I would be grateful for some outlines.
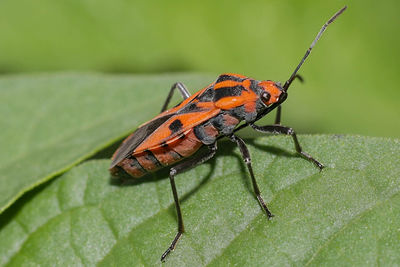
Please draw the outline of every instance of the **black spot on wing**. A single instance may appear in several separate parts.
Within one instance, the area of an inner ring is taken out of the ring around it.
[[[124,141],[118,149],[118,151],[113,158],[110,168],[112,168],[133,152],[135,148],[139,146],[145,139],[165,122],[175,114],[169,114],[149,122],[139,128],[127,138]]]
[[[182,122],[178,119],[174,120],[169,126],[169,128],[173,134],[174,133],[178,132],[182,129],[183,125]]]
[[[225,97],[235,96],[239,96],[242,94],[242,90],[246,90],[241,86],[235,86],[233,87],[224,87],[216,89],[215,92],[214,101],[217,101]]]

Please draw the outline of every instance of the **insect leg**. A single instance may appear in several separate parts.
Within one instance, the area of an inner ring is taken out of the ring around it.
[[[187,170],[192,168],[210,159],[215,155],[217,148],[217,144],[215,143],[208,146],[209,152],[205,154],[199,156],[195,158],[190,159],[179,164],[175,166],[170,169],[170,181],[174,199],[178,220],[178,232],[168,248],[161,256],[161,261],[164,261],[168,255],[175,247],[180,238],[184,231],[184,227],[182,214],[180,208],[179,199],[176,188],[174,179],[176,175]]]
[[[279,107],[278,105],[277,110],[275,121],[275,124],[280,125],[281,117],[281,109],[282,109],[280,105]]]
[[[178,88],[183,98],[184,99],[188,99],[186,98],[190,97],[190,94],[184,84],[180,82],[177,82],[172,85],[172,86],[165,102],[164,103],[163,108],[162,106],[161,112],[165,111],[166,110],[169,103],[171,99],[174,92],[175,88]]]
[[[279,125],[281,121],[281,109],[282,109],[280,105],[279,107],[278,105],[277,110],[275,121],[276,122],[274,123]],[[297,78],[302,84],[304,81],[304,80],[302,76],[298,74],[296,74],[294,78],[295,79]]]
[[[292,128],[280,125],[275,125],[259,126],[252,124],[250,124],[251,127],[257,131],[264,133],[282,134],[291,135],[293,139],[296,151],[304,157],[313,163],[321,170],[324,168],[324,165],[302,150],[302,149],[299,143],[295,132]]]
[[[261,196],[261,194],[257,183],[255,178],[251,164],[251,159],[250,154],[245,143],[240,137],[231,134],[230,139],[237,144],[240,150],[243,159],[248,169],[250,174],[253,187],[257,199],[262,207],[265,211],[268,217],[268,219],[274,216],[269,210],[266,205],[265,202]]]

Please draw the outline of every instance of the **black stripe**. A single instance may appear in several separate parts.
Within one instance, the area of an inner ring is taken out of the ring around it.
[[[132,160],[131,167],[134,167],[141,170],[141,172],[146,173],[147,171],[147,170],[143,168],[136,158],[137,157],[135,157],[131,155],[131,156],[127,158],[131,160]]]
[[[259,81],[255,80],[251,80],[250,88],[253,92],[257,93],[258,91],[258,85]]]
[[[168,149],[169,149],[169,151],[165,153],[172,153],[177,155],[177,159],[178,161],[181,157],[182,158],[184,157],[170,147],[169,146],[165,141],[161,143],[161,147]]]
[[[242,94],[242,90],[245,90],[244,87],[240,86],[235,86],[233,87],[224,87],[216,89],[215,92],[214,101],[217,101],[221,99],[222,98],[230,96],[239,96]]]
[[[195,98],[200,102],[212,102],[214,97],[214,91],[213,87],[209,87],[209,88],[205,90],[202,94],[199,95]]]
[[[170,148],[168,152],[167,153],[171,154],[174,159],[175,160],[177,161],[181,159],[182,157],[182,155],[181,155],[172,149]]]
[[[245,79],[234,76],[230,75],[220,75],[217,80],[216,83],[217,83],[228,80],[239,82],[241,82]]]
[[[159,167],[162,167],[163,166],[154,155],[150,150],[144,150],[148,153],[145,156],[145,158],[151,161],[156,165]]]
[[[117,165],[113,167],[113,169],[112,174],[113,178],[117,178],[118,180],[118,178],[127,177],[131,177],[131,175],[130,175],[120,166]]]

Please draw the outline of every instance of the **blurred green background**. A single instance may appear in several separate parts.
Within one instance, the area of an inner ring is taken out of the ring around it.
[[[268,79],[285,82],[324,22],[345,4],[349,8],[327,31],[300,72],[305,79],[305,84],[295,83],[289,92],[290,96],[283,108],[283,123],[303,133],[347,133],[374,136],[400,136],[399,78],[400,62],[399,52],[400,42],[400,4],[398,0],[375,1],[371,0],[331,1],[258,0],[254,1],[181,1],[175,0],[163,1],[45,0],[30,1],[22,0],[1,0],[0,5],[0,75],[15,73],[61,71],[98,71],[108,73],[131,73],[204,72],[217,75],[224,72],[236,72],[258,79]],[[201,88],[188,88],[193,92]]]

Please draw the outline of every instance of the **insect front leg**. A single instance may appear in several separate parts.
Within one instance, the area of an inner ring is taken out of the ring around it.
[[[184,84],[180,82],[177,82],[172,85],[172,86],[165,102],[164,103],[163,108],[162,106],[161,112],[165,111],[166,110],[169,103],[173,95],[175,88],[179,88],[178,89],[182,96],[184,100],[188,98],[191,95]]]
[[[280,125],[281,119],[281,112],[282,108],[283,107],[279,106],[277,108],[276,118],[275,116],[275,123],[273,124],[277,124]],[[302,76],[298,74],[296,74],[293,80],[298,79],[302,84],[304,81],[304,80]]]
[[[209,152],[205,154],[199,156],[195,158],[190,159],[179,164],[175,166],[170,169],[170,181],[174,199],[178,220],[178,231],[175,237],[166,251],[161,255],[161,261],[164,261],[168,255],[175,247],[180,238],[184,232],[184,228],[183,219],[179,202],[179,198],[177,192],[174,179],[176,175],[187,170],[192,168],[200,164],[201,164],[210,159],[215,155],[217,148],[217,144],[215,143],[208,146]]]
[[[292,128],[280,125],[275,125],[259,126],[252,124],[250,124],[251,127],[257,131],[264,133],[280,134],[284,134],[292,136],[294,143],[296,151],[304,157],[313,163],[321,170],[324,168],[324,165],[302,150],[302,149],[299,143],[295,132]]]
[[[282,110],[281,106],[278,106],[277,109],[277,111],[275,119],[275,123],[276,125],[280,125],[281,117],[281,108]]]
[[[261,206],[265,211],[268,217],[268,219],[274,216],[269,210],[266,205],[265,202],[261,196],[261,194],[257,183],[254,174],[251,163],[251,159],[249,151],[245,143],[240,137],[231,134],[230,139],[237,144],[240,150],[243,159],[248,169],[250,174],[254,192]]]

